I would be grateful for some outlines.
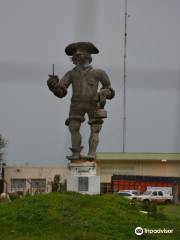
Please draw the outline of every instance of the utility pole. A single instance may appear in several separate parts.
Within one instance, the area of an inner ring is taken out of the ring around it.
[[[124,21],[124,54],[123,73],[124,71],[123,78],[123,152],[127,151],[126,150],[126,88],[127,72],[126,64],[127,62],[127,21],[129,16],[127,10],[127,0],[125,0],[125,4]]]

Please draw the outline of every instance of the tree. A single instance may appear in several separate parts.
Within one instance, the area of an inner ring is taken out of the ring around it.
[[[7,143],[7,141],[3,138],[1,134],[0,135],[0,163],[4,162],[3,161],[3,153],[2,149],[5,148],[5,147]]]
[[[7,143],[5,139],[3,138],[1,134],[0,135],[0,194],[3,190],[3,180],[2,182],[3,174],[3,153],[2,149],[5,148],[5,147]]]

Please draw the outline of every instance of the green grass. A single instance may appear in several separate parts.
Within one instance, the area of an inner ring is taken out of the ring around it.
[[[175,220],[180,222],[180,205],[159,205],[158,208],[159,212],[160,211],[171,220]]]
[[[82,195],[75,193],[52,193],[44,195],[39,195],[31,197],[24,197],[9,203],[0,203],[0,239],[11,240],[123,240],[146,239],[158,239],[168,240],[179,239],[180,231],[180,219],[178,222],[177,219],[176,212],[180,212],[180,206],[158,206],[157,214],[153,216],[145,215],[139,212],[141,205],[139,204],[132,205],[128,200],[118,196],[108,195],[94,196]],[[169,235],[167,234],[158,234],[154,235],[146,234],[137,237],[134,233],[134,229],[138,226],[155,229],[160,228],[174,229],[174,233]]]

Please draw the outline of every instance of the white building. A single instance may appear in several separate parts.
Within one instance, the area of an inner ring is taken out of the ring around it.
[[[49,166],[7,166],[5,167],[4,176],[5,184],[4,188],[7,192],[20,191],[24,192],[24,193],[28,192],[33,193],[37,191],[42,192],[51,192],[52,188],[52,184],[55,175],[60,175],[61,177],[61,182],[65,181],[67,178],[67,174],[68,170],[67,167],[61,166],[58,167],[54,166],[53,167]]]

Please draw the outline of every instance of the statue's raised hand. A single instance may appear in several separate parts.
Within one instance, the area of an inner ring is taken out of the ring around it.
[[[47,84],[49,88],[53,93],[56,88],[59,82],[59,79],[57,75],[49,75],[49,79],[47,80]]]

